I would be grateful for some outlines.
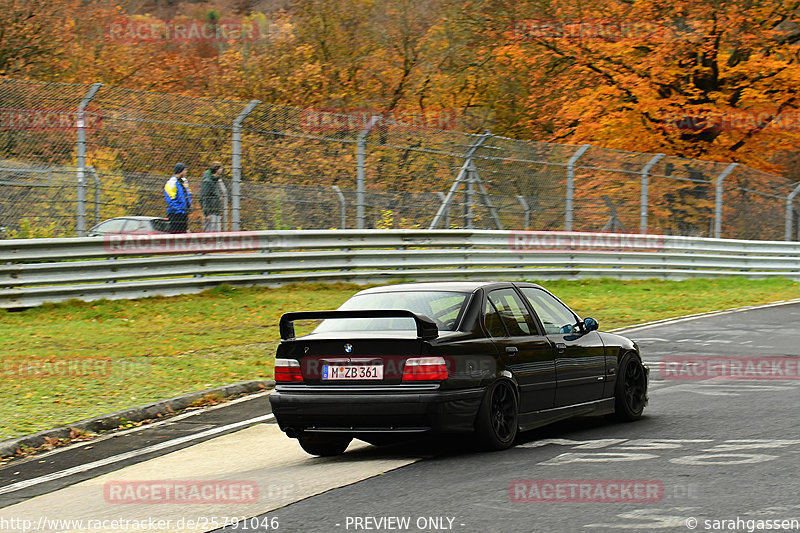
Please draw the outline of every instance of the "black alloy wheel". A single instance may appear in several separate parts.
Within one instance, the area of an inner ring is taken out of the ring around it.
[[[628,352],[622,359],[620,363],[615,395],[615,418],[622,421],[631,421],[640,418],[647,402],[646,379],[645,369],[638,357],[634,354]]]
[[[518,429],[518,406],[516,394],[510,383],[504,380],[499,380],[489,387],[480,408],[476,425],[477,436],[483,447],[490,450],[503,450],[512,446],[516,437]]]

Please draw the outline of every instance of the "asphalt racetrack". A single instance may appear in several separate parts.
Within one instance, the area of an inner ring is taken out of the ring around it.
[[[577,419],[522,434],[516,447],[499,453],[477,453],[462,440],[436,439],[378,448],[355,441],[345,455],[331,459],[310,457],[275,427],[265,394],[98,440],[0,467],[0,531],[215,531],[295,531],[299,532],[392,531],[527,532],[538,531],[800,531],[799,468],[800,436],[798,380],[800,376],[800,304],[793,303],[666,322],[623,332],[638,342],[651,371],[650,400],[644,419],[625,425],[600,418]],[[195,499],[185,497],[194,489]]]

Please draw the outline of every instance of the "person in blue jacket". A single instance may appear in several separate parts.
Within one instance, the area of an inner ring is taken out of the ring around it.
[[[188,230],[188,214],[191,209],[192,199],[186,176],[188,172],[186,165],[182,163],[177,163],[174,168],[174,173],[164,186],[164,192],[167,208],[167,217],[169,220],[169,229],[170,233],[186,233]]]

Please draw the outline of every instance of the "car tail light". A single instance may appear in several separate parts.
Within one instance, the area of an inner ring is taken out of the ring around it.
[[[402,381],[414,381],[445,380],[448,378],[448,372],[446,362],[443,357],[424,357],[422,358],[411,358],[406,361],[403,374]]]
[[[274,375],[275,382],[303,382],[303,377],[301,373],[299,360],[291,359],[287,359],[275,358]]]

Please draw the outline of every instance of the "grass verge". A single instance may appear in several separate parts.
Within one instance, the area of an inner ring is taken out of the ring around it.
[[[3,326],[0,330],[0,399],[0,440],[22,435],[74,421],[207,388],[245,380],[272,377],[274,351],[279,339],[277,324],[281,313],[296,310],[334,309],[362,287],[346,284],[298,284],[275,289],[263,288],[234,289],[224,286],[198,295],[121,301],[77,302],[52,304],[17,312],[0,311]],[[639,281],[600,280],[554,281],[542,283],[582,316],[594,316],[605,330],[638,323],[695,313],[796,298],[800,298],[800,285],[787,279],[750,280],[738,278],[721,278],[678,281],[643,280]]]

